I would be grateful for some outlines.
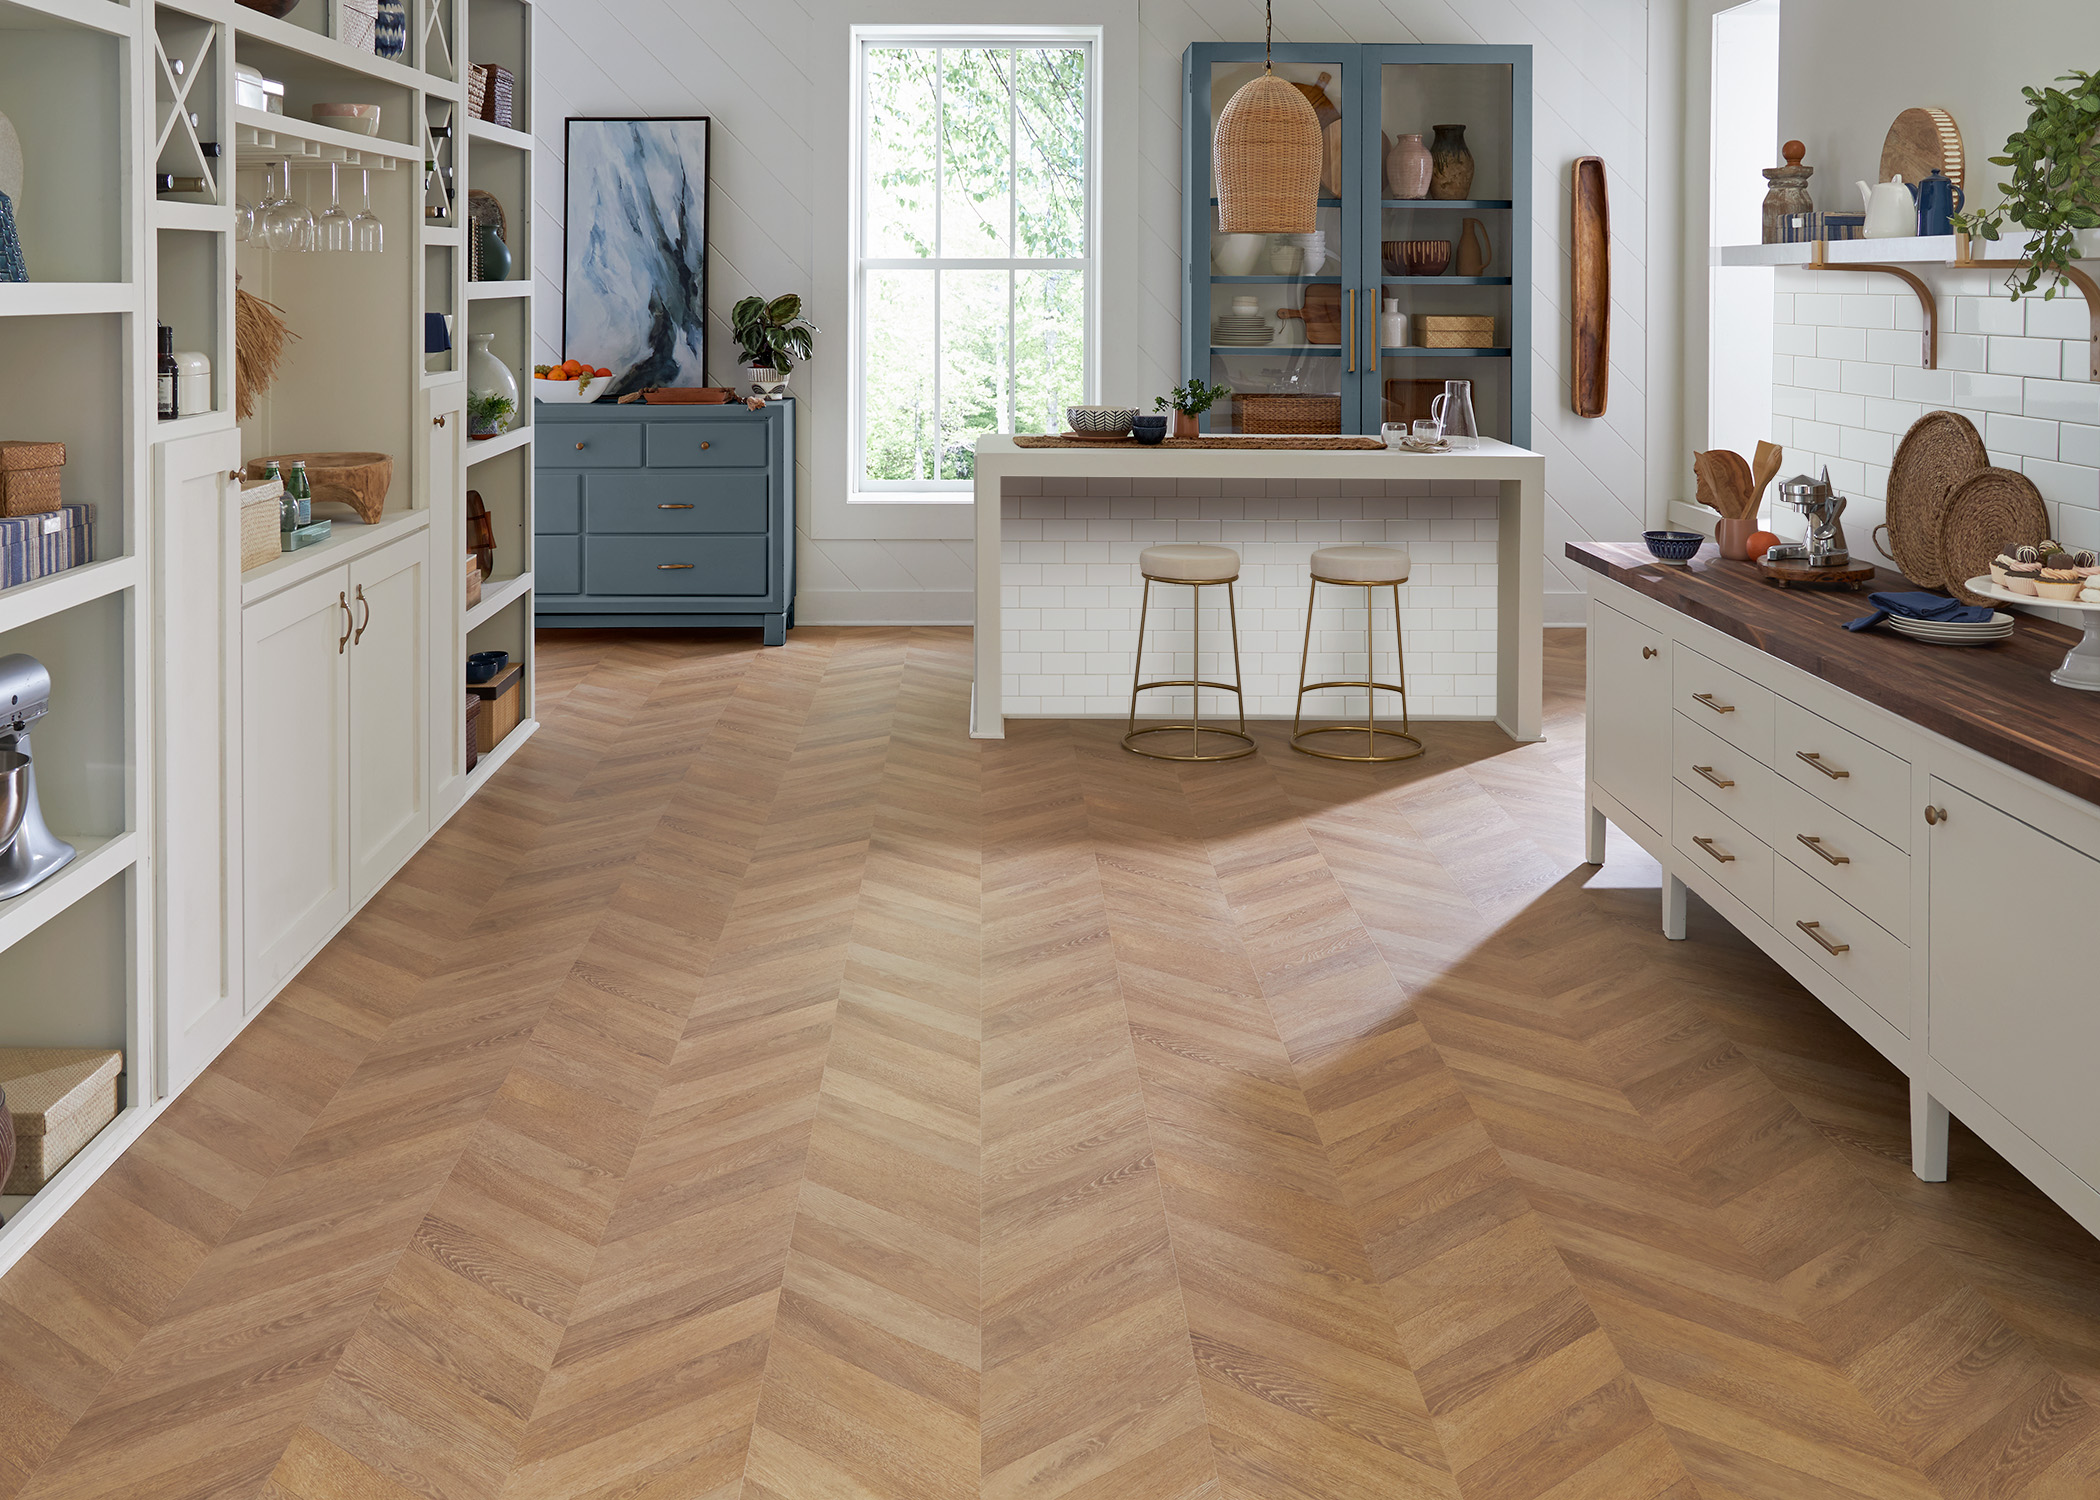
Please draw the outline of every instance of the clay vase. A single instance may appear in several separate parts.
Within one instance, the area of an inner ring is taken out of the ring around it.
[[[1475,169],[1474,160],[1464,140],[1464,124],[1441,124],[1433,127],[1434,137],[1431,147],[1432,171],[1427,197],[1438,201],[1470,198]]]
[[[1172,436],[1178,439],[1188,439],[1200,436],[1199,417],[1192,413],[1176,410],[1173,415]]]
[[[1746,545],[1748,538],[1762,527],[1757,518],[1736,519],[1723,517],[1716,522],[1715,539],[1722,557],[1729,560],[1748,561]]]
[[[1463,277],[1478,277],[1484,275],[1493,255],[1492,245],[1481,221],[1471,218],[1462,220],[1462,229],[1457,241],[1452,274]]]
[[[1395,199],[1420,199],[1428,196],[1433,172],[1433,159],[1420,134],[1402,134],[1394,143],[1385,161],[1388,194]]]

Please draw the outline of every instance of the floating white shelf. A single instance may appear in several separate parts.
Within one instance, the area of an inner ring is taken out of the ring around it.
[[[243,8],[238,14],[239,39],[257,41],[298,53],[315,61],[380,80],[393,86],[443,95],[456,94],[459,85],[453,81],[349,46],[329,36]]]
[[[227,429],[237,425],[231,411],[210,411],[165,422],[155,421],[150,441],[161,443],[200,435],[209,432]]]
[[[529,445],[533,436],[533,427],[529,423],[513,427],[509,432],[494,438],[469,441],[465,461],[471,466]]]
[[[61,316],[132,311],[136,300],[134,288],[127,283],[67,282],[31,282],[24,283],[0,283],[0,316]]]
[[[1944,236],[1822,241],[1823,260],[1828,264],[1851,264],[1870,263],[1916,265],[1952,264],[1958,254],[1956,236]],[[1730,267],[1775,266],[1806,266],[1814,263],[1817,245],[1809,243],[1719,246],[1717,264]]]
[[[144,573],[138,557],[124,556],[78,566],[46,578],[0,590],[0,632],[16,630],[35,621],[138,585]]]
[[[284,555],[242,574],[242,602],[244,607],[429,525],[430,517],[428,510],[404,510],[368,524],[332,517],[331,537],[323,543]]]
[[[236,153],[240,161],[253,162],[286,160],[321,165],[331,161],[378,170],[392,170],[396,165],[420,158],[416,147],[252,109],[233,110]]]
[[[68,21],[97,30],[121,34],[129,33],[133,27],[133,19],[126,6],[106,0],[14,0],[17,7]]]
[[[526,572],[515,577],[484,584],[480,603],[468,609],[465,614],[465,629],[470,632],[478,628],[502,610],[531,592],[533,581],[532,573]]]
[[[465,122],[468,139],[501,145],[523,151],[531,151],[534,147],[533,137],[528,133],[502,127],[474,118],[470,118]]]
[[[150,211],[150,216],[156,228],[190,230],[204,232],[230,232],[232,227],[231,210],[227,206],[172,200],[155,200]]]
[[[466,780],[467,785],[466,796],[470,799],[479,792],[488,779],[497,771],[540,726],[538,719],[524,719],[486,755],[481,756],[473,770],[467,773]]]
[[[58,828],[57,836],[76,847],[76,858],[28,892],[0,903],[0,951],[5,951],[136,862],[138,842],[135,832],[100,836],[74,834]]]
[[[467,296],[469,301],[529,298],[533,295],[533,284],[528,280],[508,280],[500,281],[467,282]]]
[[[420,378],[421,389],[427,391],[446,385],[462,381],[466,378],[463,370],[448,370],[435,372],[425,372]]]
[[[462,242],[462,231],[456,226],[433,225],[426,223],[421,232],[423,244],[431,246],[459,246]]]

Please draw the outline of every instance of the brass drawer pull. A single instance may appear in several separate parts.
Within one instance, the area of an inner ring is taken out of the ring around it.
[[[711,442],[704,440],[699,445],[701,450],[708,450],[711,446]]]
[[[1848,952],[1851,945],[1843,943],[1834,943],[1822,934],[1819,922],[1797,920],[1796,926],[1811,937],[1828,953],[1834,956]]]
[[[1945,809],[1929,804],[1924,811],[1924,818],[1929,827],[1947,821],[1948,814]]]
[[[1659,653],[1658,648],[1650,646],[1643,646],[1642,651],[1643,660],[1655,658]]]
[[[1848,779],[1849,770],[1835,769],[1823,763],[1818,752],[1796,751],[1797,759],[1804,761],[1831,779]]]
[[[1814,836],[1803,834],[1796,834],[1797,841],[1808,847],[1829,864],[1838,865],[1850,863],[1849,857],[1832,853],[1823,846],[1821,836]]]
[[[695,565],[688,563],[670,563],[666,564],[657,564],[658,570],[679,570],[690,569]]]
[[[338,643],[338,654],[343,654],[352,636],[354,629],[354,615],[349,602],[347,592],[339,592],[339,605],[344,615],[344,632]]]
[[[581,441],[575,442],[575,451],[584,451],[586,444]]]
[[[1715,786],[1721,788],[1730,788],[1736,784],[1734,780],[1717,776],[1711,766],[1693,765],[1692,769]]]
[[[1735,862],[1736,856],[1718,849],[1713,839],[1701,836],[1693,836],[1692,842],[1720,863]]]
[[[1735,711],[1735,706],[1730,704],[1719,704],[1711,693],[1694,693],[1692,697],[1717,713],[1725,714]]]
[[[447,425],[447,416],[442,414],[433,418],[433,426],[442,428]]]
[[[658,510],[689,510],[694,508],[694,503],[659,503]]]

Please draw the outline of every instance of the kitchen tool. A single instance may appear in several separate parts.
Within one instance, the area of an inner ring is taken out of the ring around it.
[[[1810,570],[1843,568],[1850,564],[1841,518],[1848,502],[1831,486],[1826,465],[1819,479],[1801,473],[1781,483],[1778,497],[1781,503],[1802,514],[1807,527],[1805,564]]]
[[[1413,421],[1410,437],[1415,445],[1427,447],[1444,446],[1442,423],[1433,418],[1424,418]]]
[[[1855,592],[1874,578],[1877,570],[1872,563],[1848,563],[1829,566],[1814,566],[1800,557],[1775,557],[1776,548],[1768,551],[1757,567],[1765,580],[1784,588],[1842,589]]]
[[[1601,157],[1579,157],[1574,164],[1572,224],[1573,348],[1572,407],[1576,415],[1592,418],[1604,415],[1608,402],[1610,310],[1610,226],[1606,174]]]
[[[487,650],[470,653],[466,659],[466,681],[470,684],[486,683],[495,677],[509,661],[509,652],[501,650]]]
[[[1253,295],[1233,296],[1231,303],[1232,312],[1235,316],[1242,317],[1258,316],[1259,299]]]
[[[1322,129],[1322,149],[1321,190],[1323,195],[1334,197],[1342,194],[1343,127],[1337,118],[1326,123]]]
[[[1988,575],[1990,561],[2002,548],[2041,540],[2049,534],[2049,517],[2037,488],[2022,472],[1987,466],[1969,475],[1951,490],[1942,514],[1939,534],[1940,586],[1965,602],[1981,604],[1993,597],[1959,581]]]
[[[1301,247],[1284,242],[1273,242],[1267,256],[1270,274],[1281,276],[1295,276],[1306,273],[1305,252]]]
[[[1642,533],[1645,544],[1658,561],[1675,566],[1684,566],[1698,551],[1706,539],[1702,533],[1697,532],[1666,530],[1650,530]]]
[[[1073,432],[1082,435],[1100,435],[1119,437],[1129,432],[1135,419],[1139,414],[1136,409],[1104,406],[1072,406],[1066,408],[1067,419]]]
[[[1865,209],[1864,239],[1910,237],[1916,235],[1916,206],[1914,192],[1900,176],[1873,186],[1863,181],[1857,183]]]
[[[1924,588],[1939,588],[1945,585],[1940,548],[1940,528],[1951,493],[1969,476],[1989,465],[1989,455],[1971,420],[1955,411],[1928,412],[1911,425],[1895,451],[1886,486],[1886,542],[1882,542],[1878,527],[1876,538],[1901,572]]]
[[[1965,155],[1960,131],[1952,115],[1942,108],[1909,108],[1898,114],[1885,137],[1878,172],[1884,181],[1901,175],[1906,182],[1918,183],[1937,168],[1956,186],[1965,186]]]
[[[1787,141],[1782,150],[1785,165],[1761,170],[1769,185],[1762,206],[1762,242],[1766,244],[1787,242],[1786,223],[1790,216],[1812,214],[1814,205],[1806,183],[1813,173],[1813,168],[1801,164],[1806,149],[1801,141]]]
[[[393,460],[385,453],[352,451],[279,454],[253,460],[247,466],[248,478],[264,478],[266,463],[275,462],[284,467],[296,462],[304,462],[314,504],[331,503],[346,505],[363,524],[374,524],[381,518],[390,488]]]
[[[2012,637],[2015,626],[2014,616],[2004,612],[1994,612],[1989,621],[1972,624],[1951,624],[1939,621],[1911,618],[1891,613],[1879,623],[1899,635],[1934,644],[1949,645],[1965,645],[1986,644]]]
[[[1462,277],[1478,277],[1484,275],[1493,255],[1492,245],[1482,221],[1466,217],[1462,222],[1454,253],[1453,274]]]
[[[1410,435],[1409,425],[1405,423],[1386,422],[1381,424],[1380,433],[1381,440],[1388,449],[1398,449],[1408,442]]]
[[[534,399],[551,404],[583,404],[594,402],[607,393],[615,378],[611,375],[588,379],[573,379],[555,380],[535,377],[531,382],[531,393]]]
[[[2063,662],[2050,676],[2050,682],[2063,687],[2100,692],[2100,603],[2050,600],[2044,603],[2047,609],[2077,612],[2083,616],[2084,637],[2066,654]],[[1969,576],[1961,588],[1949,588],[1949,592],[1977,603],[2000,601],[2034,606],[2041,601],[2003,589],[1993,582],[1986,571],[1979,576]]]
[[[1915,190],[1917,233],[1921,236],[1943,236],[1955,233],[1952,216],[1964,206],[1965,198],[1962,188],[1945,175],[1941,168],[1935,167],[1926,177],[1917,182]]]
[[[1479,445],[1479,431],[1472,402],[1470,380],[1446,380],[1444,392],[1432,402],[1431,415],[1441,425],[1443,438],[1455,449],[1473,449]]]
[[[0,774],[5,776],[5,791],[0,793],[0,832],[13,825],[0,856],[0,900],[16,897],[54,874],[74,858],[74,847],[53,835],[46,824],[38,801],[28,726],[49,712],[52,684],[47,669],[33,657],[17,653],[0,657]]]

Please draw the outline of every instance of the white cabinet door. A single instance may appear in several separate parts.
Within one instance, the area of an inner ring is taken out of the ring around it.
[[[428,578],[426,534],[419,533],[355,560],[349,567],[350,601],[355,617],[349,652],[349,839],[352,903],[361,905],[420,843],[430,822],[428,751],[429,681],[427,663]]]
[[[1932,800],[1947,816],[1924,835],[1930,851],[1928,1050],[1933,1059],[2088,1184],[2100,1188],[2100,1091],[2094,1088],[2094,1059],[2100,1057],[2100,1018],[2084,935],[2091,931],[2100,884],[2100,862],[1949,783],[1933,779]]]
[[[1593,685],[1590,708],[1594,778],[1599,786],[1659,833],[1667,826],[1671,792],[1671,655],[1668,641],[1657,632],[1600,603],[1593,603]]]
[[[349,641],[352,634],[348,570],[339,568],[250,606],[243,616],[243,790],[247,1008],[252,1011],[309,957],[350,911],[350,868],[346,837],[349,803]]]

